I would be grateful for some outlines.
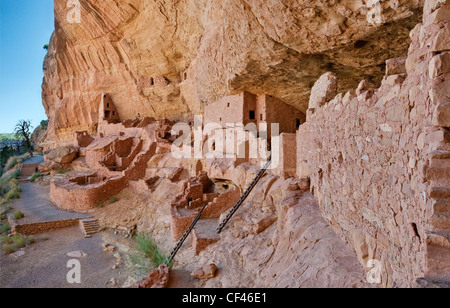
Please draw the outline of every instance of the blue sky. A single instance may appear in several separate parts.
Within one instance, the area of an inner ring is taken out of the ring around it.
[[[0,0],[0,133],[7,133],[12,132],[16,123],[22,119],[31,120],[34,127],[38,126],[41,120],[47,119],[42,103],[41,94],[41,87],[43,76],[42,65],[46,52],[42,47],[49,42],[54,26],[53,0]]]

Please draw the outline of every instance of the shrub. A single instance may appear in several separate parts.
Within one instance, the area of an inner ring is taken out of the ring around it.
[[[18,164],[20,163],[20,159],[17,157],[12,156],[14,157],[10,157],[5,165],[5,170],[7,171],[13,168]]]
[[[18,248],[22,248],[26,247],[26,242],[24,238],[21,235],[17,234],[12,238],[14,245]]]
[[[14,190],[10,190],[5,196],[6,201],[7,200],[18,199],[20,198],[20,195],[18,191]]]
[[[47,129],[49,122],[49,120],[42,120],[40,123],[41,128],[46,129]]]
[[[10,237],[5,235],[6,236],[1,236],[0,239],[0,243],[3,244],[8,244],[12,243],[12,241]]]
[[[36,179],[40,178],[42,175],[41,173],[37,173],[33,174],[33,175],[30,180],[31,183],[32,181],[32,183],[36,181]]]
[[[26,216],[19,210],[17,211],[14,213],[13,214],[15,220],[16,218],[16,220],[24,218]]]
[[[0,232],[1,234],[5,234],[9,233],[10,229],[10,225],[7,223],[1,223],[0,226]]]
[[[25,239],[26,245],[30,245],[36,242],[36,239],[32,236],[30,236]]]
[[[136,241],[138,246],[138,251],[142,253],[145,257],[150,259],[151,263],[156,267],[165,264],[170,266],[169,257],[163,254],[160,250],[156,243],[150,236],[143,234],[138,234]]]
[[[67,169],[60,169],[56,172],[59,174],[64,174],[70,171],[70,168],[65,168]]]
[[[17,248],[14,244],[12,244],[6,243],[8,244],[3,244],[2,246],[2,250],[7,254],[11,254],[15,252],[16,252]]]

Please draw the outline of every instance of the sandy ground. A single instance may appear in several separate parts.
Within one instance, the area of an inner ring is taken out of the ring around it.
[[[46,234],[48,240],[39,240],[41,236],[37,235],[38,242],[24,249],[25,255],[16,260],[11,256],[0,254],[0,287],[5,288],[99,288],[122,286],[128,278],[129,270],[123,262],[115,271],[113,268],[117,261],[113,253],[103,253],[102,248],[104,233],[97,234],[86,240],[78,227],[65,229],[51,232]],[[81,265],[81,284],[69,284],[66,277],[71,268],[67,268],[67,262],[72,259],[76,259],[80,261]],[[87,255],[81,258],[75,258],[67,256],[67,254],[76,251],[81,251]],[[117,283],[116,285],[109,283],[111,279],[115,279]]]
[[[25,218],[18,221],[19,224],[26,224],[40,222],[64,220],[89,217],[89,215],[61,210],[51,203],[49,197],[50,191],[50,187],[37,184],[27,183],[19,183],[22,189],[21,198],[16,200],[11,203],[15,210],[20,210],[25,214]]]

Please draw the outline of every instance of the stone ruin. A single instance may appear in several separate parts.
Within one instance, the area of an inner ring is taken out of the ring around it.
[[[130,120],[121,122],[117,111],[110,97],[106,94],[102,94],[102,98],[99,109],[99,120],[98,135],[95,139],[84,132],[75,132],[74,137],[75,147],[79,148],[78,155],[83,158],[89,169],[95,171],[91,173],[58,181],[51,184],[50,196],[52,201],[60,207],[67,210],[86,211],[104,201],[119,193],[128,186],[130,181],[136,181],[144,178],[148,160],[157,153],[167,153],[170,149],[170,137],[171,123],[165,120],[159,121],[149,118]]]
[[[322,213],[335,230],[356,252],[361,265],[366,271],[370,270],[371,260],[378,260],[383,270],[382,285],[387,287],[398,286],[426,285],[430,281],[448,281],[450,274],[450,133],[450,77],[450,5],[430,0],[425,9],[424,21],[411,32],[412,43],[407,57],[391,59],[386,62],[386,74],[380,85],[367,80],[362,81],[357,89],[338,95],[336,85],[339,81],[333,73],[327,73],[320,78],[313,88],[306,121],[297,132],[297,148],[296,161],[298,178],[310,178],[311,190],[318,201]]]
[[[181,238],[183,234],[190,226],[203,206],[207,204],[199,222],[193,230],[193,247],[196,254],[198,254],[209,245],[217,242],[220,238],[215,232],[220,216],[236,204],[241,194],[241,190],[234,184],[230,181],[224,180],[214,180],[209,179],[206,173],[200,173],[198,176],[183,182],[183,192],[177,197],[171,208],[171,225],[172,239],[175,241]]]
[[[450,276],[449,212],[450,196],[450,134],[450,77],[450,32],[449,5],[441,1],[433,7],[425,7],[424,21],[411,32],[412,43],[407,56],[386,61],[386,74],[380,84],[370,80],[363,80],[357,88],[344,93],[338,93],[339,80],[333,72],[325,73],[313,87],[306,117],[271,96],[247,93],[226,97],[205,108],[206,123],[237,124],[284,123],[281,132],[280,167],[270,171],[273,176],[296,179],[297,183],[293,189],[310,189],[317,200],[322,214],[335,231],[356,253],[361,266],[369,272],[371,261],[378,260],[383,268],[382,286],[411,286],[424,280],[447,280]],[[103,95],[97,136],[93,139],[84,132],[76,133],[75,143],[80,149],[79,153],[94,172],[51,184],[51,199],[60,206],[72,210],[87,210],[128,186],[151,191],[164,178],[168,179],[164,185],[175,185],[182,191],[170,209],[172,239],[177,241],[192,222],[203,205],[208,205],[193,235],[193,247],[197,254],[220,238],[206,230],[214,230],[218,220],[239,199],[243,187],[230,181],[231,176],[218,177],[213,164],[226,164],[225,160],[213,159],[207,162],[196,160],[189,169],[151,167],[154,155],[168,154],[175,138],[170,134],[172,123],[149,118],[121,121],[118,113],[108,95]],[[234,166],[252,164],[258,166],[259,160],[230,158]]]

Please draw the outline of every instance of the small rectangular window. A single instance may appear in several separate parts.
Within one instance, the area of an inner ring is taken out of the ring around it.
[[[251,120],[255,120],[256,118],[255,111],[251,110],[249,113],[249,119]]]
[[[263,121],[263,114],[260,114],[260,121]]]
[[[301,121],[302,120],[298,119],[296,121],[296,126],[298,129],[301,125]]]

